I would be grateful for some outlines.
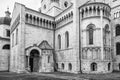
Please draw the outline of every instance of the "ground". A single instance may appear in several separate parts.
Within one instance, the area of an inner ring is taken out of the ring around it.
[[[10,72],[0,72],[0,80],[120,80],[120,72],[116,72],[107,74],[79,74],[65,73],[60,72],[48,73],[23,73],[19,74]]]

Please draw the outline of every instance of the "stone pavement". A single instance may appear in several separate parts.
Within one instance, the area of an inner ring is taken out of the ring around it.
[[[23,73],[19,74],[10,72],[0,72],[0,80],[66,80],[64,79],[57,78],[45,76],[36,75],[29,73]]]
[[[32,73],[32,74],[40,76],[45,76],[57,78],[68,80],[88,80],[90,79],[81,78],[73,76],[65,75],[67,76],[53,74],[47,73],[49,74],[43,73]]]
[[[120,80],[120,72],[116,72],[107,74],[80,74],[66,73],[59,72],[47,73],[23,73],[19,74],[10,72],[0,72],[0,80]]]
[[[116,72],[107,74],[79,74],[65,73],[59,72],[55,72],[53,73],[33,73],[31,74],[42,76],[47,76],[51,77],[64,79],[71,80],[120,80],[120,72]]]

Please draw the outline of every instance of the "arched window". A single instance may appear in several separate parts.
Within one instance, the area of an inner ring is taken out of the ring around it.
[[[8,44],[7,44],[3,46],[3,49],[5,49],[9,50],[10,49],[10,45]]]
[[[65,34],[65,47],[68,48],[69,46],[69,35],[68,30]]]
[[[108,71],[110,71],[110,68],[111,64],[109,62],[108,64]]]
[[[63,62],[61,66],[62,68],[63,69],[64,69],[64,65]]]
[[[116,55],[120,55],[120,43],[118,43],[120,42],[116,43]]]
[[[107,24],[106,23],[104,30],[104,43],[105,45],[107,41],[107,37],[109,37],[109,31],[110,33],[109,29],[109,25]]]
[[[116,27],[116,36],[119,36],[120,34],[120,24],[117,24]]]
[[[58,35],[58,48],[61,49],[61,37],[62,36]]]
[[[70,62],[68,65],[68,69],[71,70],[72,70],[72,64]]]
[[[92,45],[93,44],[93,40],[94,36],[93,37],[94,33],[94,26],[95,25],[92,24],[88,25],[87,29],[88,28],[87,30],[88,34],[88,41],[89,45]]]
[[[91,71],[97,71],[97,64],[96,63],[92,63],[91,66]]]

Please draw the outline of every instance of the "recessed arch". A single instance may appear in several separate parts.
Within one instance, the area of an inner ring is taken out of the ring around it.
[[[65,47],[68,48],[69,46],[69,32],[67,30],[65,33]]]
[[[40,21],[38,20],[40,20],[38,16],[37,19],[37,24],[38,26]]]
[[[25,16],[26,22],[28,22],[28,17],[29,19],[27,12]]]
[[[41,56],[41,49],[40,48],[35,45],[37,44],[34,44],[34,45],[27,48],[26,49],[26,56],[30,56],[30,54],[32,50],[36,50],[39,51],[39,56]]]
[[[97,14],[100,15],[100,7],[98,5],[97,10]]]
[[[58,48],[61,49],[61,35],[59,33],[58,38]]]
[[[84,9],[82,9],[82,19],[84,16]]]
[[[92,12],[92,7],[90,5],[89,10],[90,15]]]
[[[5,44],[2,49],[10,50],[8,49],[10,49],[10,45],[9,44]]]
[[[30,71],[33,72],[38,72],[39,70],[39,56],[40,54],[38,50],[34,49],[32,51],[31,49],[29,61]]]
[[[97,63],[93,62],[95,63],[91,63],[91,71],[97,71]]]

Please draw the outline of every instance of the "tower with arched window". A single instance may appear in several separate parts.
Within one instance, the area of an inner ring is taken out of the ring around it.
[[[83,73],[108,73],[112,72],[111,63],[112,65],[111,45],[111,34],[110,17],[110,12],[111,10],[109,5],[99,2],[98,3],[100,4],[98,4],[94,2],[90,3],[88,2],[87,4],[81,7],[80,8],[80,26],[80,31],[81,41],[80,39],[81,47],[81,52],[82,60],[81,58],[82,64],[81,69]]]
[[[66,9],[72,5],[71,2],[71,0],[41,0],[41,12],[47,14],[51,16],[56,16]]]

